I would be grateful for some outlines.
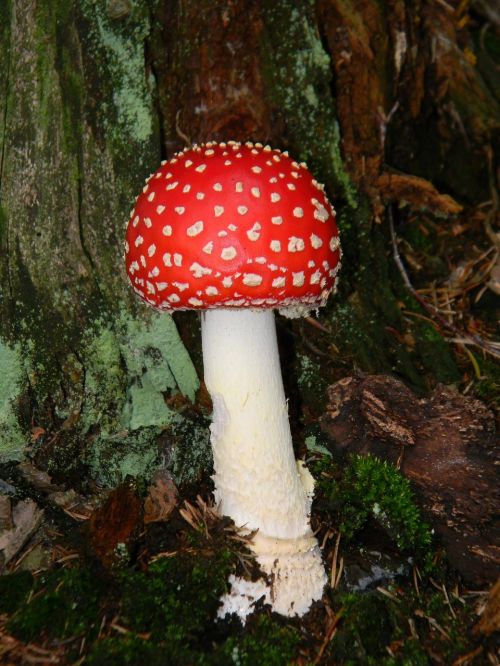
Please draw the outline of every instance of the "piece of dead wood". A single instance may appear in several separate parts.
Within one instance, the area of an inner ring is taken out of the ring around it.
[[[38,508],[37,504],[32,499],[27,499],[19,502],[13,507],[11,516],[13,527],[0,533],[0,567],[7,564],[23,547],[28,540],[36,531],[40,525],[43,517],[44,512]]]
[[[432,183],[422,178],[413,175],[398,173],[382,172],[376,182],[376,186],[383,198],[387,201],[395,201],[401,204],[408,204],[413,208],[427,210],[438,216],[446,217],[456,215],[462,211],[463,207],[450,196],[439,192]]]
[[[499,454],[493,414],[479,401],[462,395],[444,386],[438,386],[428,398],[419,398],[399,380],[386,376],[356,376],[342,379],[328,389],[329,403],[321,427],[332,439],[337,449],[347,452],[373,455],[397,465],[414,484],[426,516],[445,546],[449,560],[469,583],[476,585],[490,584],[497,578],[500,561],[500,522],[498,516],[500,501],[500,486],[498,482]]]
[[[9,497],[5,495],[0,495],[0,533],[5,530],[9,530],[13,527],[12,512],[11,501]]]
[[[144,524],[155,522],[163,522],[167,521],[178,503],[178,491],[169,473],[165,470],[159,470],[154,476],[152,485],[149,486],[147,496],[144,503]]]
[[[36,489],[46,492],[61,490],[61,486],[53,483],[51,476],[45,471],[38,468],[31,463],[26,461],[19,464],[17,468],[25,480]]]
[[[500,632],[500,577],[490,591],[479,621],[475,626],[473,630],[474,633],[489,636],[496,632]]]
[[[125,481],[110,493],[104,503],[93,512],[88,522],[89,541],[95,554],[105,568],[111,568],[125,557],[142,526],[142,503],[133,484]]]

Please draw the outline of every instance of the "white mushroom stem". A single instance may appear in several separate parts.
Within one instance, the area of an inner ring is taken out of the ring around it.
[[[287,615],[304,614],[313,600],[320,598],[326,578],[317,542],[311,532],[309,517],[314,482],[306,468],[295,461],[288,417],[288,410],[282,382],[273,311],[269,310],[244,310],[214,309],[202,314],[202,336],[205,382],[213,402],[213,420],[211,434],[214,458],[215,499],[220,513],[231,517],[237,526],[259,531],[252,544],[264,572],[273,574],[273,589],[269,599],[275,610]]]

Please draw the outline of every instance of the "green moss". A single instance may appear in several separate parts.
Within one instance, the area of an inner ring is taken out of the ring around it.
[[[497,409],[500,409],[500,363],[492,358],[486,355],[482,358],[478,353],[476,359],[480,368],[481,378],[474,386],[473,390],[475,395]]]
[[[165,656],[165,652],[163,648],[149,641],[133,634],[120,638],[116,637],[106,638],[97,642],[84,662],[90,666],[142,666],[146,664],[149,666],[166,666]]]
[[[368,593],[364,595],[344,595],[341,599],[343,609],[343,619],[340,631],[334,638],[335,652],[338,656],[341,663],[362,663],[377,664],[388,655],[384,647],[390,642],[394,627],[391,616],[386,607],[385,602],[378,593]]]
[[[419,642],[407,637],[409,633],[405,612],[398,606],[397,602],[392,602],[377,592],[371,592],[363,595],[341,595],[337,601],[342,605],[342,622],[329,648],[329,654],[335,655],[336,663],[345,666],[363,665],[370,666],[423,666],[429,664],[428,657]],[[386,646],[404,637],[403,646],[396,658],[388,656]]]
[[[8,219],[6,214],[0,203],[0,247],[3,247],[6,237],[8,225]],[[1,150],[1,143],[0,148]]]
[[[31,573],[27,571],[22,571],[0,577],[0,614],[12,614],[21,606],[25,603],[32,588],[33,584],[33,577]]]
[[[325,457],[311,466],[311,470],[317,481],[318,493],[321,497],[319,507],[333,517],[347,541],[361,530],[369,520],[378,524],[391,538],[400,550],[414,554],[425,564],[430,562],[431,533],[429,527],[423,522],[408,481],[395,467],[374,457],[353,455],[340,476],[336,465],[329,459]]]
[[[162,666],[166,664],[212,666],[286,666],[292,663],[297,656],[301,638],[299,633],[295,628],[283,626],[265,616],[258,618],[249,631],[244,632],[239,636],[229,638],[212,652],[190,649],[186,644],[183,649],[172,654],[172,644],[156,644],[133,635],[122,638],[109,638],[98,642],[85,663],[94,666],[141,666],[146,663],[152,666]]]
[[[101,592],[99,583],[95,576],[87,569],[70,569],[62,572],[55,571],[42,575],[37,581],[29,601],[10,618],[7,625],[10,632],[22,641],[30,641],[38,639],[42,636],[54,639],[60,639],[85,635],[89,638],[97,636],[99,628],[99,601]]]
[[[123,616],[129,627],[138,632],[150,632],[154,640],[164,640],[173,647],[180,650],[186,642],[201,641],[207,625],[215,620],[220,597],[228,587],[227,578],[235,563],[234,555],[227,551],[209,554],[209,567],[199,554],[194,558],[183,556],[166,558],[153,564],[147,572],[128,575],[123,589],[122,610]]]
[[[416,347],[423,365],[426,371],[433,374],[437,381],[446,384],[457,382],[460,380],[461,376],[453,356],[449,345],[443,338],[434,326],[423,321],[418,321],[414,323]]]
[[[411,587],[404,592],[400,589],[389,590],[390,598],[377,591],[361,594],[335,594],[335,604],[342,608],[342,618],[338,630],[329,647],[328,652],[339,666],[427,666],[434,663],[452,664],[456,658],[471,649],[465,628],[470,619],[472,609],[465,609],[451,598],[452,614],[443,594],[430,585],[422,584],[418,595]],[[445,634],[434,629],[428,618],[437,624]],[[393,656],[389,656],[387,647],[391,648]],[[410,618],[414,629],[409,624]]]
[[[0,25],[3,26],[7,26],[10,24],[11,10],[11,0],[4,0],[0,5],[0,16],[1,20]]]
[[[20,428],[16,406],[16,401],[20,396],[26,377],[20,345],[11,346],[0,340],[0,462],[5,462],[11,460],[20,460],[27,443],[27,438]]]
[[[261,666],[283,666],[293,663],[298,655],[299,647],[302,641],[299,631],[292,627],[281,624],[264,615],[257,617],[249,631],[241,637],[230,637],[214,655],[213,664],[232,664],[236,666],[253,666],[257,664]]]

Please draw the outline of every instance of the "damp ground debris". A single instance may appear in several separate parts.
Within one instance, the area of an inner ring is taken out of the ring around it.
[[[318,481],[313,518],[330,578],[321,601],[303,618],[284,619],[263,606],[242,626],[237,617],[217,618],[219,599],[227,590],[230,573],[251,577],[260,575],[244,540],[228,519],[218,517],[209,499],[209,481],[200,484],[205,498],[196,494],[199,484],[179,491],[168,473],[157,474],[148,486],[129,477],[120,485],[93,498],[72,494],[72,507],[54,502],[52,484],[48,474],[22,474],[16,466],[2,469],[2,490],[13,508],[31,492],[44,518],[41,526],[4,565],[0,583],[0,664],[81,664],[104,665],[140,664],[213,665],[402,664],[496,664],[494,632],[499,616],[484,623],[493,602],[484,591],[468,589],[447,565],[443,552],[423,518],[409,483],[395,467],[374,457],[351,456],[342,465],[321,436],[309,435],[309,464]]]

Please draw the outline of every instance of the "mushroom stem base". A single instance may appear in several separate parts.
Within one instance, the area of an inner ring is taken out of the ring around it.
[[[269,583],[262,579],[255,581],[248,581],[232,576],[230,580],[231,588],[230,592],[222,598],[222,606],[219,612],[221,617],[231,613],[236,613],[244,623],[246,617],[254,611],[256,603],[260,600],[270,605],[273,611],[289,617],[303,615],[310,609],[311,603],[321,598],[327,579],[317,540],[312,535],[301,539],[287,540],[272,539],[268,537],[262,537],[256,534],[251,545],[261,569],[268,579]]]

